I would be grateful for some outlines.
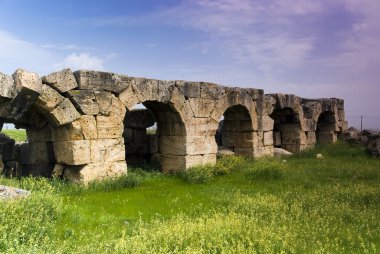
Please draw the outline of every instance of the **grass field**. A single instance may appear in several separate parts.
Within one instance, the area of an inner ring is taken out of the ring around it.
[[[1,132],[5,134],[11,138],[18,142],[22,142],[26,141],[26,130],[22,129],[3,129]]]
[[[196,167],[185,174],[175,175],[165,175],[154,171],[130,170],[129,176],[118,180],[94,184],[84,187],[55,180],[35,179],[27,178],[22,180],[0,179],[0,183],[22,187],[34,192],[32,198],[11,202],[0,203],[0,233],[0,252],[5,253],[380,253],[380,159],[368,157],[361,148],[338,144],[320,148],[284,160],[266,158],[257,160],[229,158],[225,159],[216,166]],[[325,159],[316,159],[316,153],[322,153]]]

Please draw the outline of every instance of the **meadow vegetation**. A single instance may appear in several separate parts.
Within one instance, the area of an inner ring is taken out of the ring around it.
[[[128,176],[81,186],[54,179],[50,180],[37,178],[11,179],[0,178],[0,183],[31,190],[33,195],[28,198],[11,201],[0,201],[0,253],[380,253],[380,159],[367,156],[363,149],[339,143],[334,145],[319,147],[292,157],[280,158],[247,159],[239,157],[222,157],[215,166],[208,165],[191,168],[187,172],[174,175],[166,175],[154,170],[130,169]],[[316,159],[316,153],[323,153],[324,159]]]
[[[27,137],[26,136],[26,130],[24,129],[4,129],[0,132],[3,133],[13,139],[17,142],[22,142],[26,141]]]

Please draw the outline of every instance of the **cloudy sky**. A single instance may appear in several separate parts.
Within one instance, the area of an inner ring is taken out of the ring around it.
[[[141,76],[162,79],[178,79],[208,81],[230,86],[262,88],[267,93],[279,92],[296,94],[305,97],[337,97],[345,99],[347,119],[350,125],[360,126],[360,115],[364,115],[363,122],[365,128],[380,128],[380,0],[150,0],[108,1],[73,0],[57,1],[27,0],[0,0],[0,72],[11,74],[19,66],[43,75],[63,68],[104,70],[135,76]]]

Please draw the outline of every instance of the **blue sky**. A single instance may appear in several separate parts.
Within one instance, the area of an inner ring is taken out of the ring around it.
[[[305,97],[337,97],[345,99],[347,119],[350,125],[359,126],[360,115],[364,115],[364,128],[380,128],[380,107],[378,103],[380,96],[380,1],[374,0],[181,0],[80,1],[62,1],[0,0],[0,71],[11,75],[19,66],[43,75],[63,68],[104,70],[135,76],[141,76],[162,79],[180,79],[216,82],[223,85],[262,88],[267,93],[279,92],[296,94]]]

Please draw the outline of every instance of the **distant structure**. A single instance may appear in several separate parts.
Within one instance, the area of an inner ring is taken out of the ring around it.
[[[347,130],[343,100],[334,98],[328,99],[306,99],[290,94],[264,94],[262,89],[227,87],[205,82],[169,81],[139,78],[105,72],[80,70],[75,72],[67,69],[39,78],[38,74],[19,69],[11,76],[0,73],[0,126],[4,123],[13,123],[18,127],[26,129],[28,141],[6,157],[17,161],[14,171],[22,175],[39,175],[50,176],[54,174],[73,181],[86,182],[100,178],[119,175],[127,171],[127,164],[142,163],[149,160],[153,160],[159,163],[164,171],[174,171],[183,170],[198,164],[215,163],[219,145],[236,154],[253,157],[272,156],[276,146],[294,153],[313,147],[316,142],[335,142],[339,134]],[[143,104],[147,109],[131,110],[138,103]],[[152,126],[158,126],[155,133],[146,129]],[[20,149],[20,156],[16,155]]]

